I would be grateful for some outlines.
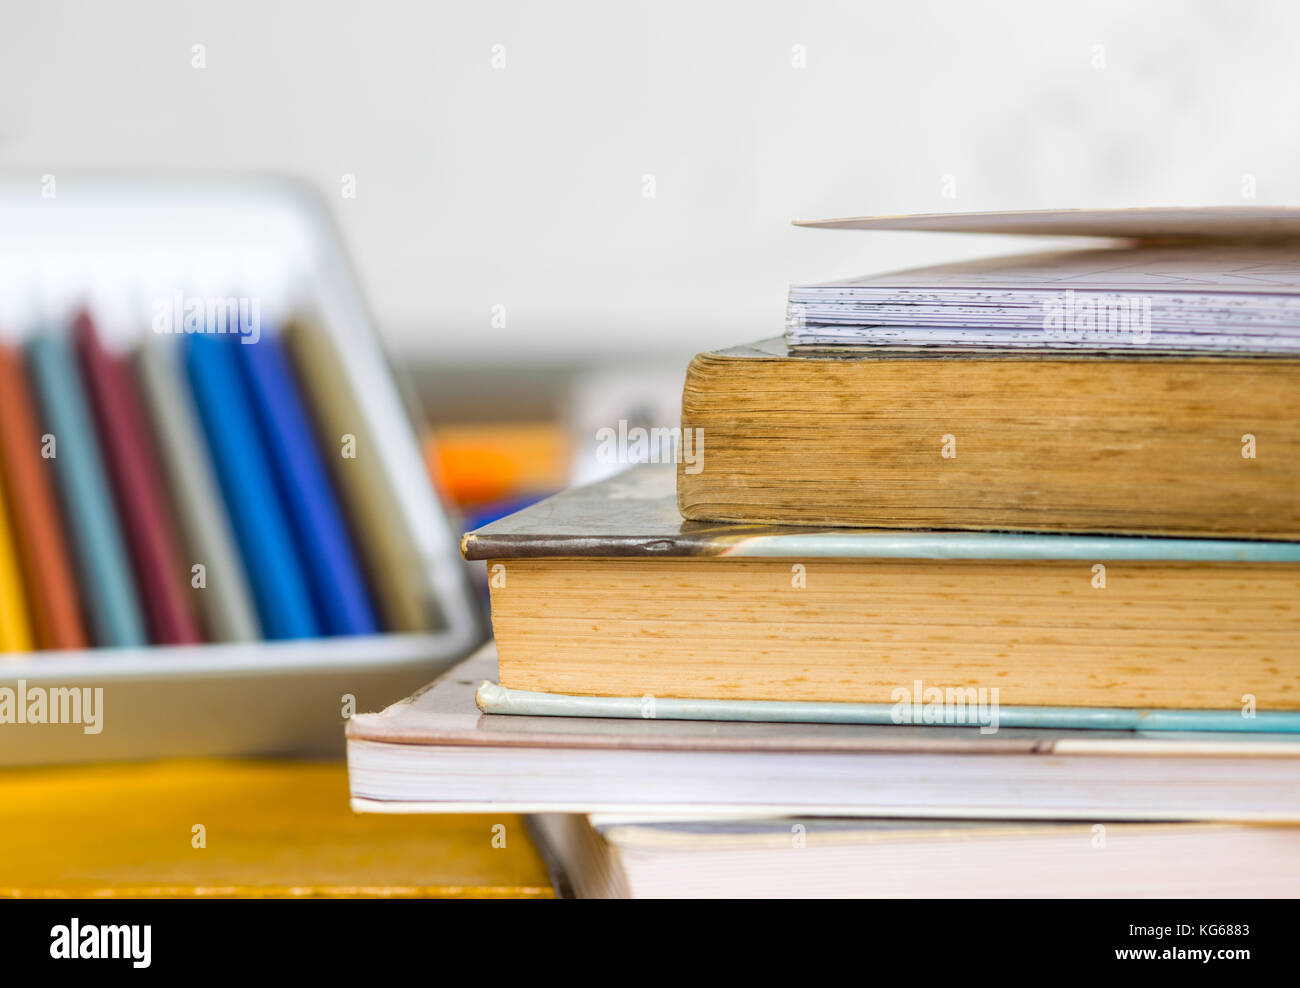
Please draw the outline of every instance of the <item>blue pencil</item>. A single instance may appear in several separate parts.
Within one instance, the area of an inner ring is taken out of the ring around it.
[[[235,348],[242,345],[229,338],[197,335],[188,338],[184,360],[199,414],[247,570],[264,634],[273,639],[314,637],[320,634],[304,569],[295,546],[291,526],[280,499],[274,474],[249,394],[240,373]]]
[[[52,461],[82,590],[81,594],[94,641],[101,646],[140,646],[149,644],[132,572],[96,436],[83,391],[83,384],[66,340],[43,333],[30,341],[26,350],[47,433],[53,437]]]
[[[299,552],[305,564],[319,622],[329,635],[358,635],[378,633],[379,627],[354,549],[306,412],[299,388],[276,338],[263,334],[256,343],[243,342],[236,348],[288,514],[296,535]]]

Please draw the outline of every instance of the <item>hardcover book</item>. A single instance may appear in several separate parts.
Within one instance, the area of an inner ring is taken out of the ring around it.
[[[812,525],[1300,539],[1300,431],[1300,359],[1255,356],[1168,358],[1128,353],[1084,355],[900,352],[861,346],[836,356],[771,340],[697,356],[690,365],[683,390],[682,430],[704,449],[678,468],[680,513],[692,520]]]
[[[634,712],[647,701],[663,716],[691,715],[692,702],[708,701],[695,715],[719,720],[732,702],[767,701],[785,705],[778,717],[825,719],[856,704],[869,705],[849,720],[877,718],[934,701],[965,698],[967,711],[996,705],[1002,717],[1025,716],[1023,723],[1071,723],[1067,713],[1014,712],[1017,707],[1110,709],[1106,722],[1123,726],[1156,710],[1184,712],[1170,726],[1287,729],[1300,709],[1300,544],[1283,542],[984,533],[902,532],[686,522],[677,513],[672,466],[645,464],[603,482],[565,492],[463,537],[463,554],[488,563],[502,692],[487,698],[508,708],[522,693],[608,698],[600,716]],[[733,716],[762,717],[763,708],[743,708]]]

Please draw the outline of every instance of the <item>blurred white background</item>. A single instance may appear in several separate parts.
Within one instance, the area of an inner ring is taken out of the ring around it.
[[[1300,5],[1279,2],[899,3],[502,2],[486,3],[4,2],[0,14],[0,170],[32,178],[78,169],[148,170],[245,169],[301,176],[332,203],[388,342],[445,359],[571,360],[584,354],[684,354],[780,333],[787,285],[1016,248],[1004,239],[792,229],[790,219],[877,213],[1078,206],[1239,203],[1250,180],[1260,203],[1299,203]],[[493,306],[505,306],[505,328],[492,329]],[[345,175],[355,176],[355,198],[342,197]],[[194,68],[194,45],[203,45],[204,68]]]

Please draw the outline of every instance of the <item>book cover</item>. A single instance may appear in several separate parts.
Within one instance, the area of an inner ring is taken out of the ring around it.
[[[1161,242],[1180,241],[1196,243],[1248,243],[1293,241],[1300,238],[1300,208],[1284,206],[1219,206],[1191,207],[1081,208],[868,216],[794,221],[795,226],[826,229],[890,230],[1059,237],[1091,237]]]
[[[1300,542],[987,532],[915,531],[689,521],[678,510],[675,468],[669,464],[641,464],[600,482],[570,489],[462,536],[462,554],[470,560],[578,557],[685,557],[982,560],[1077,560],[1091,563],[1112,561],[1300,563]]]

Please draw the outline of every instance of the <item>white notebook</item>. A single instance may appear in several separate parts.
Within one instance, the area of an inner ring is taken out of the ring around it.
[[[481,714],[473,697],[480,682],[497,679],[495,647],[490,644],[420,692],[380,713],[356,715],[348,724],[349,782],[355,811],[394,813],[487,812],[644,813],[703,816],[807,815],[932,818],[1300,822],[1300,745],[1284,736],[1169,733],[1158,738],[1130,731],[1003,729],[984,735],[978,727],[732,722]]]
[[[1226,207],[1215,210],[1127,210],[965,214],[816,221],[801,225],[828,228],[930,230],[1109,237],[1107,245],[1077,250],[1041,252],[952,264],[790,288],[786,339],[791,346],[1030,350],[1034,351],[1281,355],[1300,353],[1300,209]]]

